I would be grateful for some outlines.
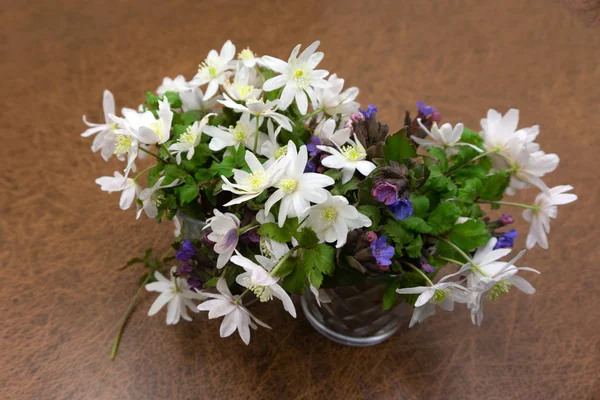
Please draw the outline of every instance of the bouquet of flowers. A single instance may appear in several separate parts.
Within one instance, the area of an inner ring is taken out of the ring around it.
[[[219,52],[212,49],[192,80],[165,78],[155,94],[149,92],[138,110],[125,108],[116,116],[112,93],[104,91],[104,124],[89,124],[82,136],[96,135],[91,149],[108,161],[113,154],[124,163],[124,170],[96,180],[106,192],[121,192],[120,207],[125,210],[136,204],[138,217],[174,220],[178,228],[171,256],[155,258],[150,251],[127,264],[142,263],[147,269],[141,281],[146,290],[160,293],[147,314],[154,315],[165,306],[167,325],[191,319],[189,312],[207,311],[210,319],[223,317],[219,334],[225,338],[237,330],[244,343],[249,344],[250,328],[269,327],[244,306],[250,298],[273,303],[296,317],[296,309],[289,295],[310,291],[321,301],[327,301],[322,289],[350,284],[365,279],[379,279],[386,285],[380,305],[386,310],[401,300],[415,307],[410,327],[435,313],[436,306],[451,311],[456,303],[466,304],[476,325],[482,323],[484,299],[497,300],[513,287],[531,295],[536,290],[519,274],[538,270],[515,266],[524,251],[509,257],[517,231],[503,229],[515,220],[507,213],[491,218],[484,209],[494,211],[505,205],[524,209],[523,218],[531,224],[526,246],[548,248],[549,221],[557,216],[557,206],[576,201],[571,186],[547,187],[541,178],[559,165],[558,155],[544,153],[537,144],[538,126],[518,129],[518,111],[512,108],[504,115],[489,109],[478,133],[461,124],[440,123],[441,113],[419,101],[414,119],[408,111],[395,133],[377,119],[377,107],[372,105],[360,110],[357,87],[344,89],[344,80],[317,67],[323,59],[318,40],[303,50],[296,45],[287,61],[269,56],[259,57],[247,48],[236,55],[235,46],[228,40]],[[532,204],[509,203],[502,198],[533,186],[539,193]],[[195,219],[205,227],[198,235],[186,235],[186,225]],[[458,268],[434,282],[440,269],[450,263]],[[150,163],[145,169],[137,165],[145,157]]]

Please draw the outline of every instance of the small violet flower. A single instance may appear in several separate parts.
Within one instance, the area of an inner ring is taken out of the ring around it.
[[[369,231],[365,234],[369,243],[373,243],[376,239],[377,241],[377,235],[376,233],[372,231]]]
[[[361,120],[364,120],[365,118],[362,112],[357,112],[350,115],[350,120],[355,123],[356,123]]]
[[[373,197],[380,202],[384,203],[389,206],[394,204],[399,201],[398,194],[398,190],[396,186],[392,184],[383,182],[376,185],[371,191]]]
[[[420,266],[423,271],[428,274],[434,272],[435,270],[435,268],[429,264],[425,259],[423,262],[422,260]]]
[[[412,204],[409,200],[405,199],[400,199],[392,205],[388,205],[388,207],[392,213],[394,213],[398,220],[403,220],[412,215],[413,215],[413,211]]]
[[[363,114],[366,119],[369,119],[373,114],[377,113],[378,109],[377,106],[373,105],[374,104],[369,104],[366,111],[361,109],[359,110],[361,114]]]
[[[371,250],[372,248],[372,253],[376,260],[379,267],[384,271],[388,270],[392,262],[391,259],[394,254],[394,247],[387,244],[387,236],[381,236],[370,244]]]
[[[501,218],[500,220],[503,226],[508,225],[514,223],[514,218],[510,215],[506,213],[503,213]]]
[[[189,264],[183,264],[183,265],[179,267],[177,271],[177,275],[186,275],[191,273],[192,271],[192,266]]]
[[[186,239],[184,239],[179,249],[175,254],[175,258],[180,261],[182,262],[186,262],[191,259],[194,255],[195,254],[195,250],[190,240]]]
[[[313,157],[321,153],[321,151],[317,146],[322,144],[322,143],[319,137],[315,135],[313,135],[310,140],[311,141],[307,144],[307,148],[309,156]]]
[[[504,233],[501,237],[499,237],[493,249],[496,250],[496,249],[511,248],[514,246],[514,239],[518,236],[518,232],[514,229]]]
[[[425,105],[423,101],[419,101],[416,103],[419,113],[418,111],[419,116],[417,117],[430,117],[432,122],[440,122],[441,120],[441,113],[435,108],[433,106]]]

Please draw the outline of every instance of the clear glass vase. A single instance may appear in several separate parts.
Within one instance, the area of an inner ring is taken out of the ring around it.
[[[404,321],[401,311],[402,302],[398,302],[389,310],[382,310],[382,298],[385,284],[378,280],[368,278],[356,285],[327,289],[322,289],[332,300],[328,303],[321,302],[320,307],[311,291],[305,290],[301,300],[303,311],[308,320],[317,331],[329,339],[341,344],[350,346],[361,347],[376,345],[390,338],[400,327]]]
[[[181,221],[181,231],[184,238],[192,240],[197,240],[201,239],[204,233],[202,229],[206,226],[206,222],[192,217],[179,210],[177,213],[177,217],[179,217]]]

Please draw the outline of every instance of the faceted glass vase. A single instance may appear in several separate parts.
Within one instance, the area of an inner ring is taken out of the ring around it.
[[[176,215],[181,219],[181,228],[184,239],[197,240],[201,239],[204,233],[202,229],[206,226],[206,222],[194,218],[190,216],[179,210]]]
[[[362,282],[356,285],[327,289],[322,289],[330,298],[332,302],[318,304],[314,295],[310,290],[305,290],[301,300],[303,310],[306,317],[314,329],[329,339],[340,344],[357,347],[364,347],[378,344],[388,339],[399,329],[403,322],[400,301],[388,310],[382,310],[382,300],[385,284],[378,280],[367,278]]]

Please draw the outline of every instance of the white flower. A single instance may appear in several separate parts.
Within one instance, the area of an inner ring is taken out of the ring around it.
[[[138,155],[140,144],[137,137],[130,130],[126,128],[127,122],[122,118],[117,117],[111,113],[109,116],[119,128],[114,131],[115,135],[115,144],[114,153],[119,159],[123,159],[126,154],[127,158],[125,171],[126,177],[130,171],[136,171],[135,161]],[[127,109],[123,110],[127,112]],[[135,113],[132,109],[131,111]]]
[[[351,130],[350,128],[343,128],[336,131],[336,123],[334,119],[328,119],[326,120],[322,120],[316,127],[314,132],[316,136],[318,136],[323,144],[333,144],[340,147],[347,143],[350,140]]]
[[[543,192],[538,195],[535,200],[534,205],[537,209],[528,209],[523,212],[523,217],[531,224],[529,233],[527,237],[527,248],[531,249],[537,244],[544,249],[548,249],[548,245],[547,234],[550,233],[550,218],[557,218],[557,206],[567,204],[577,200],[577,194],[564,193],[573,189],[571,185],[562,185],[549,189],[548,193]]]
[[[235,47],[229,39],[222,47],[220,54],[215,50],[210,51],[206,59],[199,67],[198,72],[190,82],[190,85],[201,85],[208,84],[203,100],[205,101],[213,97],[217,92],[219,85],[223,84],[228,78],[231,73],[233,66],[231,62],[235,55]]]
[[[481,124],[482,130],[480,134],[484,141],[484,148],[490,152],[496,152],[501,157],[506,151],[509,140],[516,138],[527,147],[530,152],[539,151],[539,145],[533,142],[539,133],[539,126],[537,125],[517,130],[519,115],[519,111],[515,109],[510,109],[504,116],[493,109],[487,111],[487,118],[481,119]]]
[[[183,75],[179,75],[172,79],[168,77],[163,78],[162,84],[157,88],[156,93],[158,96],[162,97],[165,93],[169,91],[178,93],[182,91],[185,91],[189,89],[189,87],[185,78]]]
[[[111,119],[109,115],[115,113],[115,104],[114,97],[110,91],[105,90],[103,96],[103,107],[105,122],[102,124],[97,124],[88,122],[84,114],[83,118],[83,122],[90,128],[80,135],[83,137],[88,137],[96,134],[91,148],[93,152],[101,151],[101,155],[105,161],[109,160],[115,150],[115,134],[114,132],[117,127],[115,123]]]
[[[187,321],[192,320],[187,311],[188,307],[193,312],[197,313],[198,311],[192,300],[204,300],[206,297],[191,290],[190,287],[185,279],[174,276],[175,266],[171,270],[172,277],[170,280],[165,277],[158,271],[153,272],[157,281],[150,283],[145,286],[146,291],[161,292],[148,311],[148,316],[153,316],[168,303],[167,310],[166,321],[168,325],[173,324],[177,324],[181,318]]]
[[[267,157],[271,160],[275,160],[285,155],[287,151],[287,146],[280,146],[277,139],[282,127],[278,126],[275,130],[271,120],[267,120],[268,138],[262,145],[260,153]]]
[[[155,184],[150,188],[143,189],[138,197],[142,202],[142,207],[138,209],[136,218],[140,218],[142,211],[144,211],[149,218],[155,218],[158,214],[158,206],[166,199],[162,189],[169,188],[176,186],[181,182],[177,179],[166,185],[161,185],[165,178],[164,176],[159,178]]]
[[[443,277],[438,283],[431,286],[425,286],[397,289],[396,292],[400,294],[420,294],[415,303],[415,308],[409,326],[410,329],[418,322],[420,323],[428,317],[435,314],[435,306],[436,304],[446,311],[453,311],[455,302],[466,303],[469,299],[467,289],[455,282],[445,282],[452,277],[461,274],[469,267],[466,265],[457,272]]]
[[[273,296],[279,298],[282,302],[285,310],[289,312],[292,317],[296,318],[296,311],[293,303],[287,292],[278,284],[279,278],[271,276],[269,273],[276,264],[278,260],[270,259],[259,255],[255,256],[260,265],[253,262],[236,251],[236,255],[231,258],[231,262],[242,267],[246,272],[240,274],[235,278],[238,284],[251,290],[261,302],[266,302],[272,300]]]
[[[181,234],[182,228],[182,222],[180,218],[181,217],[176,216],[172,219],[173,223],[173,233],[176,238]]]
[[[235,126],[231,126],[228,128],[222,127],[206,126],[203,132],[212,137],[208,147],[214,151],[218,151],[230,146],[234,146],[237,150],[240,144],[244,145],[247,149],[253,149],[255,140],[256,131],[256,118],[250,119],[250,113],[243,113],[241,117],[237,122]],[[267,136],[263,132],[258,132],[258,141],[257,152],[259,155],[263,143],[267,140]],[[259,118],[259,127],[261,122]]]
[[[250,173],[243,170],[233,169],[234,179],[236,183],[231,183],[225,176],[220,176],[225,183],[222,187],[223,190],[229,191],[240,196],[230,201],[223,206],[227,207],[236,204],[242,203],[258,196],[266,189],[272,186],[273,183],[278,180],[283,173],[289,159],[285,156],[273,162],[267,161],[264,166],[251,151],[246,151],[245,156],[246,162],[251,171]]]
[[[333,196],[327,191],[327,200],[309,208],[306,213],[308,216],[306,219],[305,224],[313,229],[320,240],[329,243],[337,242],[336,248],[340,248],[346,243],[348,232],[358,228],[371,226],[371,220],[366,216],[358,212],[354,206],[350,205],[347,199],[342,196]]]
[[[290,251],[289,247],[287,243],[278,242],[266,236],[261,236],[260,242],[260,246],[261,254],[264,256],[275,259],[280,259],[284,255]],[[260,223],[261,225],[267,223],[272,223],[276,222],[274,216],[270,213],[266,214],[264,210],[259,210],[256,215],[256,221]],[[292,245],[296,245],[298,244],[295,238],[292,238]]]
[[[183,111],[196,110],[202,110],[210,107],[214,105],[214,101],[210,101],[204,102],[203,97],[205,96],[199,88],[200,87],[191,86],[185,79],[183,75],[179,75],[173,79],[165,77],[161,86],[156,91],[158,96],[163,96],[167,91],[171,91],[179,93]]]
[[[101,190],[109,192],[109,193],[121,191],[122,193],[120,199],[120,207],[123,211],[129,209],[139,194],[141,189],[134,179],[122,175],[118,172],[114,172],[114,177],[106,176],[96,179],[96,183],[101,186]]]
[[[308,107],[307,93],[313,102],[314,102],[318,93],[315,92],[314,88],[326,88],[330,86],[330,83],[323,79],[329,74],[327,70],[313,70],[323,58],[324,54],[321,52],[315,52],[321,42],[315,41],[298,56],[301,45],[297,45],[293,50],[287,62],[281,60],[270,56],[264,56],[263,60],[266,65],[273,70],[282,74],[266,81],[263,86],[263,90],[268,91],[272,91],[284,86],[281,96],[280,109],[284,110],[288,108],[295,98],[300,114],[306,114]]]
[[[288,164],[282,177],[274,186],[278,188],[269,198],[265,204],[265,213],[269,214],[269,211],[274,204],[281,200],[279,207],[278,222],[279,226],[282,227],[287,217],[293,218],[301,216],[310,205],[310,202],[316,203],[320,203],[326,200],[329,192],[322,188],[335,184],[334,180],[330,177],[325,175],[314,173],[304,173],[308,158],[306,146],[301,146],[299,152],[293,142],[289,141],[287,147]]]
[[[225,100],[219,100],[220,103],[227,107],[239,112],[249,113],[256,116],[269,118],[274,120],[284,129],[288,131],[292,131],[292,124],[290,118],[276,112],[277,105],[279,104],[279,100],[270,101],[265,103],[262,99],[251,98],[245,101],[246,105],[245,106],[234,101],[225,94],[224,95]]]
[[[260,57],[256,57],[256,53],[255,55],[249,48],[247,48],[243,50],[238,54],[238,60],[240,60],[243,65],[248,69],[254,68],[257,64],[260,65],[262,64],[262,61]]]
[[[206,220],[207,224],[203,229],[210,228],[212,232],[206,237],[211,241],[215,242],[214,251],[219,254],[217,261],[217,268],[220,269],[224,267],[231,257],[237,245],[239,238],[240,221],[234,214],[228,213],[221,213],[218,209],[213,210],[214,216]]]
[[[313,109],[321,109],[327,114],[331,116],[341,115],[346,116],[358,112],[360,104],[358,102],[354,101],[359,93],[358,87],[351,87],[342,92],[344,84],[344,79],[338,78],[335,73],[328,78],[328,82],[332,85],[328,88],[322,89],[317,89],[318,94],[313,101]]]
[[[365,149],[354,134],[354,141],[348,140],[349,144],[341,147],[334,143],[336,148],[321,145],[316,147],[332,155],[325,157],[322,161],[322,165],[331,168],[337,169],[342,171],[342,184],[351,180],[356,170],[367,177],[377,166],[373,163],[365,159],[367,155]]]
[[[483,306],[484,296],[487,292],[489,298],[496,301],[501,295],[507,293],[513,285],[514,286],[526,293],[531,294],[535,293],[535,289],[524,279],[515,275],[520,271],[530,271],[540,274],[537,270],[525,267],[517,268],[514,264],[526,252],[524,250],[511,260],[506,262],[496,260],[510,253],[511,249],[501,249],[493,250],[498,238],[491,238],[487,244],[479,248],[473,258],[473,267],[467,264],[462,269],[468,268],[465,272],[467,276],[467,286],[471,293],[467,308],[471,309],[471,317],[474,324],[480,325],[483,319]]]
[[[241,300],[238,300],[239,296],[232,296],[230,291],[224,278],[220,278],[217,283],[216,288],[220,294],[215,294],[204,291],[200,293],[212,299],[197,305],[198,310],[203,311],[209,311],[208,318],[212,319],[225,316],[221,324],[220,333],[221,338],[228,337],[237,330],[241,338],[245,344],[249,344],[250,338],[250,327],[257,329],[256,324],[269,329],[271,328],[253,315],[242,305]]]
[[[232,100],[241,101],[248,99],[258,98],[261,94],[263,90],[259,87],[262,83],[262,81],[257,75],[257,73],[255,69],[239,68],[236,71],[232,82],[228,80],[224,82],[223,86],[226,92]]]
[[[455,154],[457,151],[456,146],[468,146],[482,153],[482,150],[472,144],[459,142],[461,138],[464,129],[464,125],[461,123],[456,124],[453,129],[451,123],[445,123],[439,129],[436,122],[434,122],[430,131],[424,126],[419,118],[417,120],[421,128],[426,132],[430,139],[425,139],[414,136],[410,138],[424,148],[435,147],[442,147],[448,155]]]
[[[209,117],[217,114],[211,113],[203,117],[200,121],[196,121],[190,126],[186,130],[178,139],[178,142],[171,145],[169,149],[175,156],[177,164],[181,164],[181,153],[187,152],[187,159],[190,160],[193,158],[195,151],[195,147],[199,146],[202,132],[209,120]]]
[[[155,118],[151,111],[146,111],[142,113],[130,112],[124,114],[125,120],[127,127],[138,139],[141,143],[148,144],[155,144],[159,145],[164,143],[170,139],[170,133],[173,115],[167,98],[163,96],[163,99],[158,101],[159,107],[157,112],[158,118]]]

